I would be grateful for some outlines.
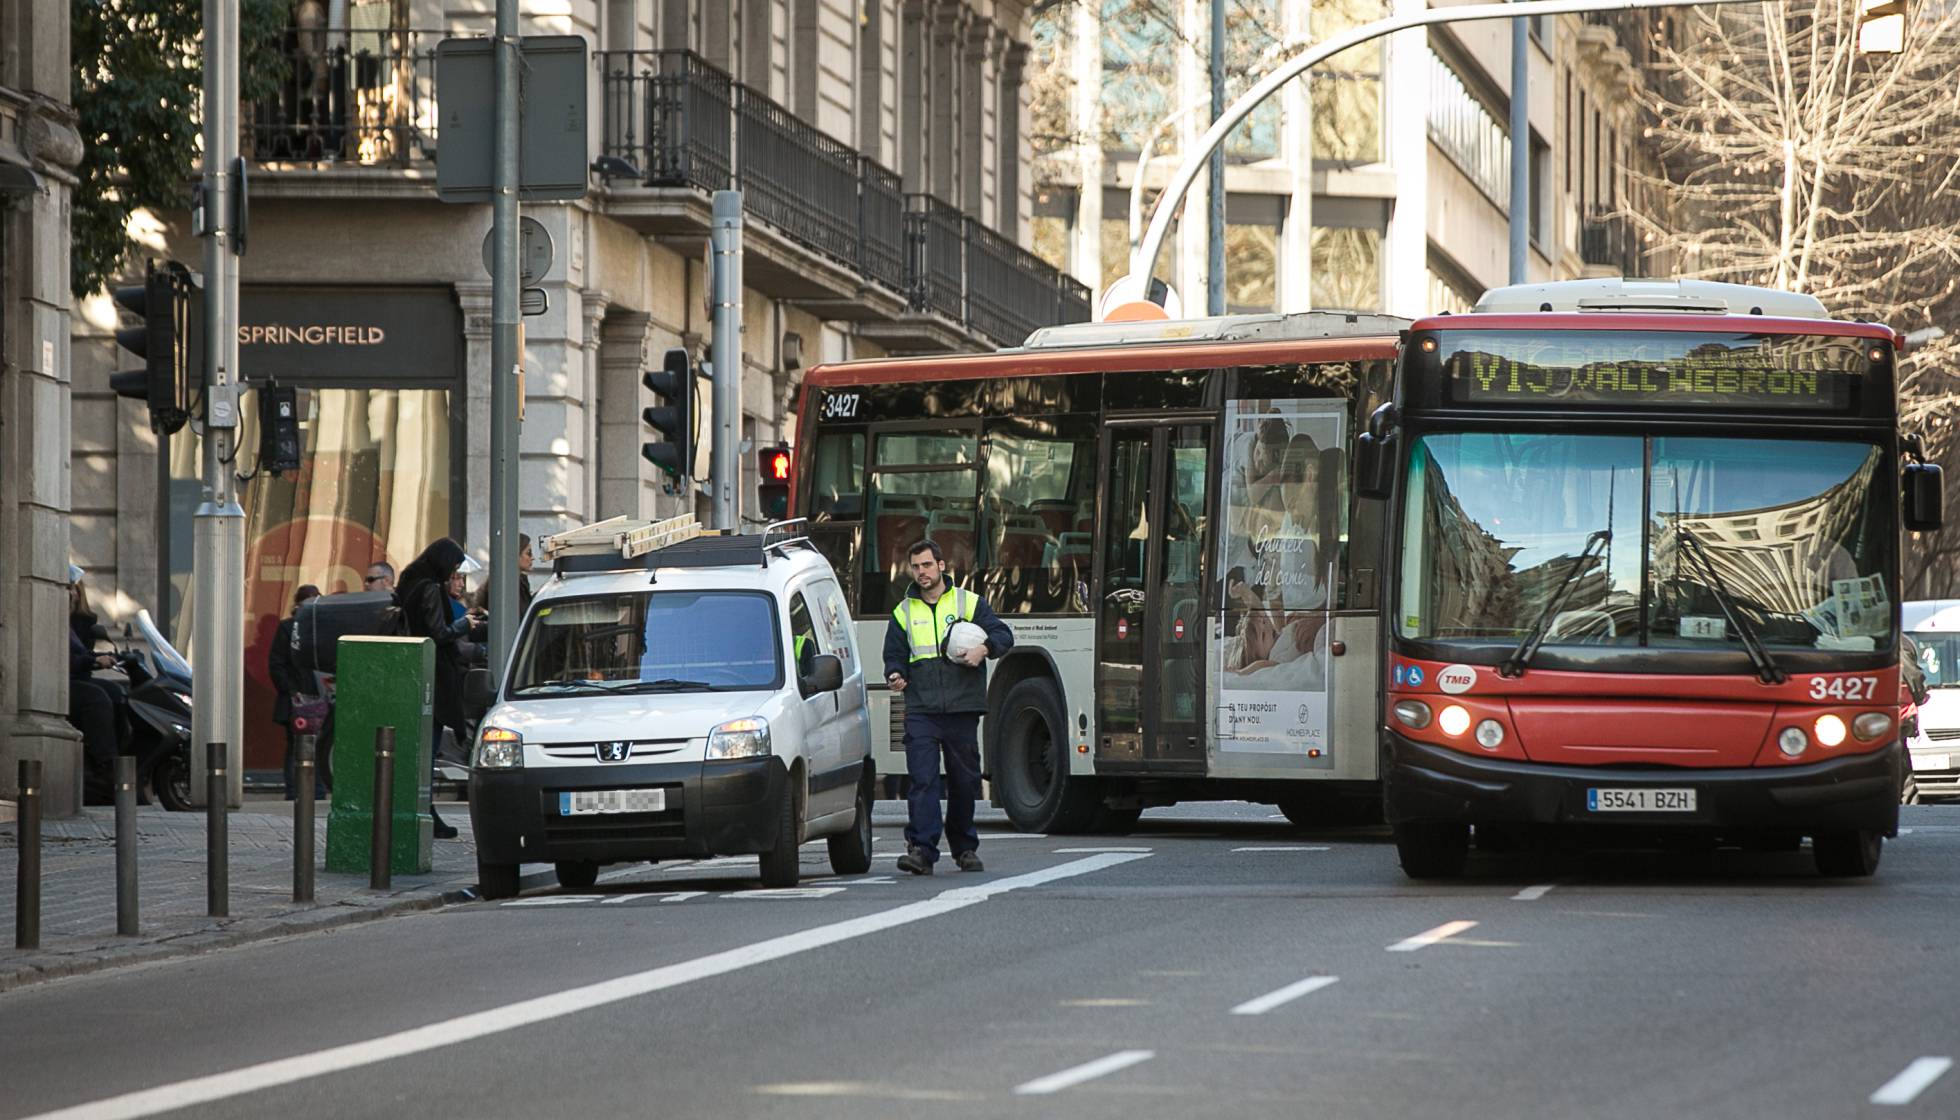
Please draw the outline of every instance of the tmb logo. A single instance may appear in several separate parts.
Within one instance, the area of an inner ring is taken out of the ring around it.
[[[1474,687],[1477,678],[1476,669],[1470,665],[1454,664],[1439,670],[1436,675],[1436,682],[1439,690],[1447,694],[1460,694],[1468,692]]]

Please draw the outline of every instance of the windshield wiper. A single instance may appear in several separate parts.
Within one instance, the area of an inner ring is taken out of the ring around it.
[[[1540,646],[1552,620],[1563,606],[1578,576],[1610,546],[1612,535],[1611,528],[1596,530],[1589,535],[1581,552],[1548,597],[1546,604],[1509,657],[1499,665],[1500,676],[1508,678],[1521,677]]]
[[[1775,663],[1752,626],[1742,614],[1722,580],[1704,546],[1678,519],[1675,524],[1676,537],[1698,562],[1706,581],[1730,626],[1734,628],[1746,649],[1761,681],[1766,684],[1781,684],[1787,680],[1787,674]]]
[[[577,690],[614,691],[626,686],[640,683],[633,680],[598,680],[563,678],[529,684],[514,690],[514,695],[522,695],[546,691],[564,691]]]
[[[630,682],[635,686],[633,691],[677,691],[695,689],[709,689],[713,687],[709,682],[675,678],[670,677],[647,681]]]

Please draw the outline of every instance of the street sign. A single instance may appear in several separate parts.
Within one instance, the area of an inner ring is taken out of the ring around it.
[[[523,36],[519,41],[519,200],[524,201],[576,200],[585,197],[588,180],[587,96],[588,56],[586,40],[580,36]],[[496,125],[495,110],[494,55],[490,38],[450,38],[438,42],[436,56],[438,115],[438,195],[445,202],[491,202]]]
[[[520,220],[518,256],[521,285],[527,287],[540,283],[547,274],[554,259],[554,246],[547,229],[534,218],[523,216]],[[486,271],[494,277],[495,228],[486,232],[482,247],[482,257]]]
[[[525,316],[544,315],[549,309],[549,302],[547,290],[540,288],[525,288],[520,291],[520,313]]]

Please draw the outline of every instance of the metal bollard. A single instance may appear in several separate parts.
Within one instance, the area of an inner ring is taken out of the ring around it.
[[[377,727],[374,754],[374,779],[370,866],[370,888],[376,890],[390,890],[392,865],[392,788],[394,769],[395,728],[391,726]]]
[[[225,766],[227,751],[224,743],[207,743],[207,849],[208,915],[215,917],[228,917],[228,821],[226,807],[228,795]]]
[[[293,898],[295,902],[308,902],[314,899],[314,861],[315,765],[316,737],[310,734],[301,734],[296,741],[294,824],[294,839]]]
[[[41,868],[42,761],[34,759],[24,759],[19,761],[18,780],[19,794],[17,828],[18,847],[16,917],[16,949],[39,949],[41,892],[40,887]]]
[[[119,755],[116,760],[115,775],[116,874],[117,894],[117,933],[122,936],[133,936],[139,933],[138,903],[136,758],[129,755]]]

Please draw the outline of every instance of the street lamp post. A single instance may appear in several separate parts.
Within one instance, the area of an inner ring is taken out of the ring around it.
[[[1373,22],[1332,38],[1289,59],[1232,103],[1210,126],[1193,151],[1184,154],[1184,162],[1166,190],[1158,197],[1147,232],[1131,261],[1130,278],[1147,278],[1152,274],[1173,217],[1198,176],[1207,167],[1208,157],[1251,112],[1281,87],[1316,64],[1347,49],[1402,30],[1451,23],[1589,12],[1712,6],[1739,3],[1773,3],[1779,0],[1525,0],[1517,3],[1480,4],[1429,9]]]

